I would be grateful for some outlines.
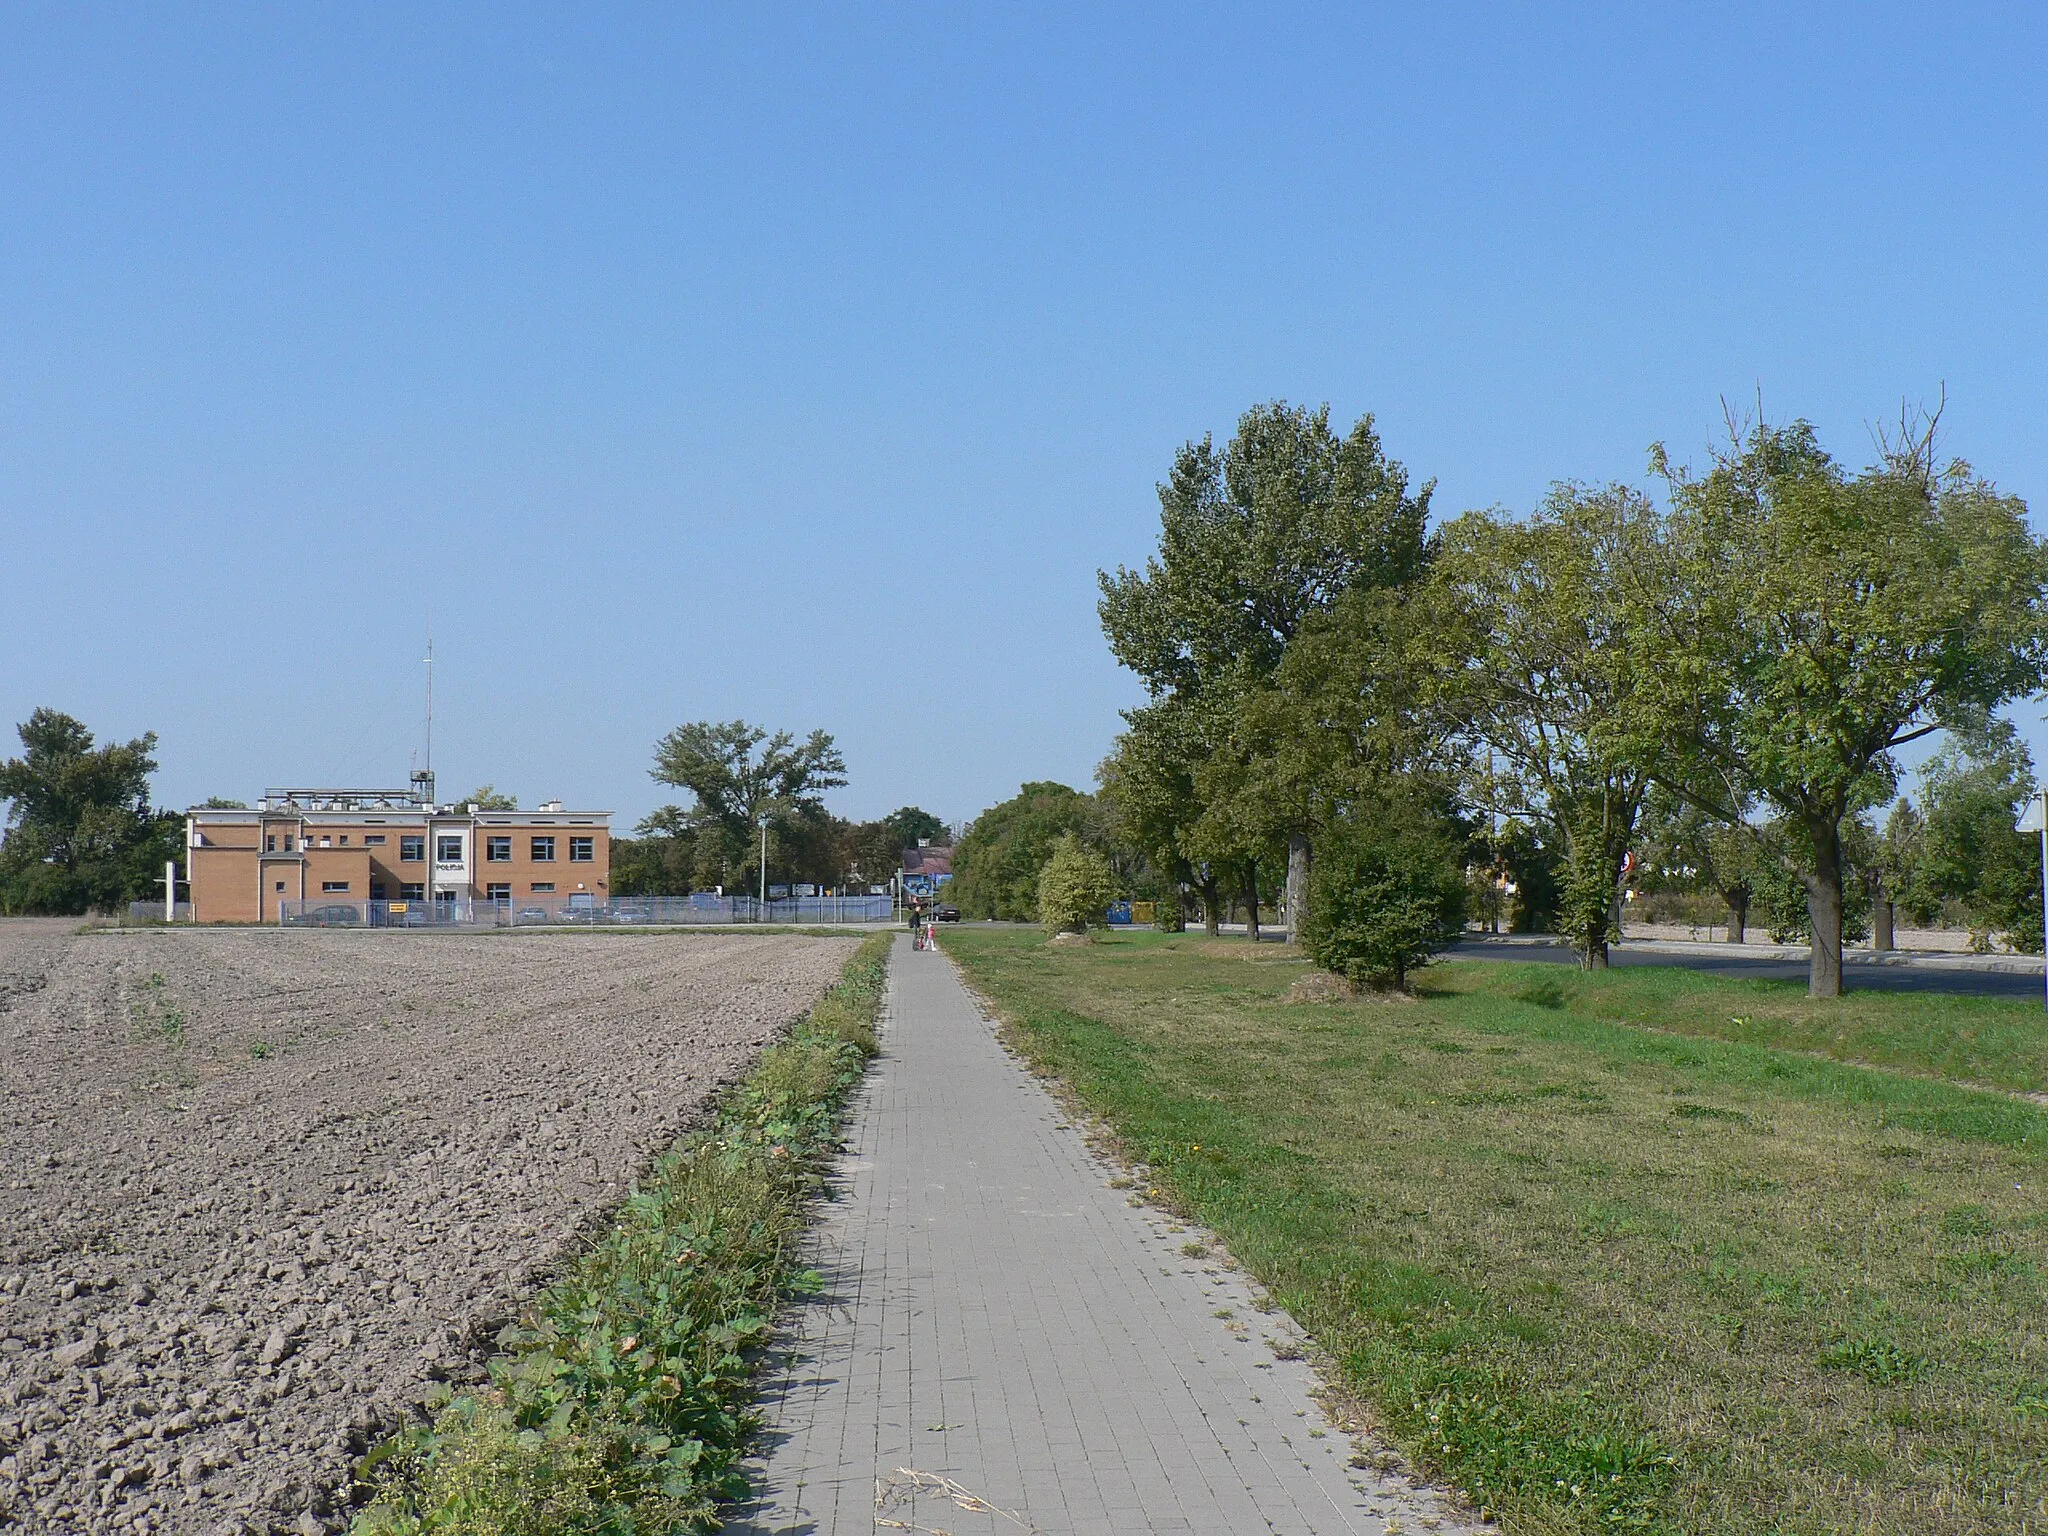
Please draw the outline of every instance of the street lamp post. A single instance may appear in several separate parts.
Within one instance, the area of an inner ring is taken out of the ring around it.
[[[767,841],[769,818],[764,814],[759,821],[761,834],[760,885],[760,896],[761,902],[764,908],[767,900]]]

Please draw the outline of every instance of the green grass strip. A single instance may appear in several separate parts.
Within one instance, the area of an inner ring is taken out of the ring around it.
[[[1426,1473],[1455,1482],[1520,1536],[1636,1531],[1672,1536],[2041,1536],[2048,1531],[2048,1117],[2033,1103],[1939,1079],[1950,1069],[1990,1082],[2025,1081],[2042,1054],[2007,1001],[1907,995],[1814,1005],[1785,984],[1476,962],[1430,968],[1415,999],[1291,1002],[1289,988],[1309,967],[1280,947],[1140,932],[1057,950],[1033,932],[969,929],[943,934],[945,948],[1000,1011],[1010,1043],[1100,1113],[1149,1175],[1145,1198],[1204,1223],[1330,1354],[1336,1383],[1370,1407],[1378,1430]]]
[[[757,1424],[751,1410],[754,1366],[781,1298],[816,1287],[816,1275],[797,1269],[808,1212],[837,1143],[841,1106],[872,1053],[892,934],[867,938],[808,1018],[766,1051],[752,1075],[721,1104],[712,1125],[671,1147],[635,1187],[608,1230],[499,1337],[486,1389],[441,1397],[432,1420],[396,1437],[365,1461],[360,1477],[377,1491],[351,1527],[352,1536],[636,1536],[717,1528],[717,1505],[747,1491],[738,1466]]]

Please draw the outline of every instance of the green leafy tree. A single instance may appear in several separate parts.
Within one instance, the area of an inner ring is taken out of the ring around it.
[[[848,862],[850,875],[861,884],[887,884],[901,867],[903,844],[901,832],[886,819],[858,823],[851,829]]]
[[[1774,943],[1812,942],[1812,930],[1807,876],[1802,866],[1806,842],[1798,827],[1782,816],[1748,829],[1755,851],[1751,862],[1754,912]],[[1841,913],[1841,935],[1846,942],[1860,939],[1868,933],[1870,916],[1869,885],[1860,878],[1845,879]],[[1870,840],[1869,830],[1853,818],[1844,822],[1842,832],[1845,871],[1854,871]]]
[[[1909,919],[1923,924],[1934,919],[1940,908],[1940,896],[1929,876],[1925,818],[1909,800],[1901,796],[1887,815],[1881,831],[1871,838],[1863,869],[1872,909],[1873,947],[1881,953],[1896,948],[1896,917],[1902,911]]]
[[[1085,933],[1088,927],[1105,925],[1108,907],[1118,894],[1108,860],[1070,831],[1056,838],[1037,880],[1036,899],[1040,922],[1049,933]]]
[[[1427,608],[1440,622],[1421,638],[1425,648],[1444,659],[1433,692],[1452,732],[1467,742],[1473,764],[1485,753],[1489,771],[1472,780],[1490,811],[1539,821],[1562,856],[1559,914],[1586,967],[1605,968],[1610,936],[1617,931],[1622,869],[1650,783],[1649,768],[1619,725],[1636,681],[1618,580],[1655,536],[1656,512],[1644,497],[1627,488],[1559,485],[1532,518],[1518,522],[1490,513],[1467,513],[1446,528],[1428,587]]]
[[[203,801],[200,808],[218,810],[245,810],[249,808],[245,802],[235,799],[217,796],[213,796]]]
[[[1921,780],[1924,811],[1919,872],[1934,897],[1957,902],[1966,914],[1977,949],[1989,948],[1993,934],[2003,934],[2012,947],[2034,953],[2042,949],[2042,887],[2039,835],[2015,831],[2015,822],[2036,790],[2030,755],[2009,723],[1986,719],[1960,730],[1922,767]]]
[[[1180,931],[1186,922],[1182,891],[1190,886],[1200,893],[1206,930],[1213,936],[1219,931],[1220,886],[1213,867],[1201,860],[1193,833],[1203,810],[1195,790],[1195,765],[1206,755],[1197,735],[1202,724],[1191,704],[1171,698],[1125,713],[1127,727],[1097,771],[1099,794],[1117,841],[1143,852],[1165,881],[1160,926],[1168,931]]]
[[[982,813],[956,845],[948,894],[966,917],[1037,921],[1037,878],[1060,835],[1072,833],[1091,841],[1099,835],[1100,813],[1093,797],[1051,780],[1023,784],[1018,795]]]
[[[897,839],[896,848],[900,850],[928,842],[936,846],[947,842],[947,827],[940,817],[914,806],[906,806],[888,814],[882,821]]]
[[[1675,882],[1687,890],[1712,890],[1727,907],[1727,943],[1745,943],[1751,905],[1760,879],[1759,859],[1778,855],[1766,852],[1755,831],[1745,822],[1734,826],[1702,811],[1697,804],[1654,785],[1644,807],[1640,844],[1645,865],[1656,869],[1663,880]]]
[[[764,729],[739,720],[728,722],[696,722],[676,727],[658,743],[652,776],[659,782],[691,791],[695,802],[687,810],[669,805],[656,813],[668,825],[698,833],[696,872],[701,886],[752,884],[760,879],[760,824],[770,822],[769,870],[776,871],[778,850],[808,848],[818,837],[816,818],[824,815],[821,794],[846,783],[844,760],[829,734],[815,729],[801,743],[787,730],[770,734]],[[700,879],[715,869],[716,879]]]
[[[1505,823],[1498,839],[1499,857],[1503,872],[1515,889],[1509,897],[1509,924],[1511,933],[1538,933],[1555,931],[1560,910],[1562,857],[1543,839],[1540,826],[1512,820]]]
[[[10,802],[5,838],[0,843],[0,912],[70,914],[113,909],[160,888],[164,864],[183,850],[183,818],[154,811],[149,802],[149,775],[156,770],[154,732],[124,743],[96,747],[93,733],[74,717],[40,707],[18,729],[23,756],[0,763],[0,798]]]
[[[518,807],[517,797],[497,791],[493,784],[483,784],[456,803],[472,805],[479,811],[516,811]]]
[[[852,858],[853,824],[814,805],[806,805],[778,822],[770,846],[775,858],[771,868],[771,880],[811,883],[822,888],[843,886],[847,881]]]
[[[1430,484],[1411,494],[1405,469],[1385,454],[1369,415],[1341,439],[1330,429],[1328,407],[1312,410],[1277,402],[1245,412],[1230,443],[1219,451],[1209,438],[1183,446],[1160,493],[1160,550],[1142,569],[1099,573],[1099,615],[1114,654],[1144,680],[1155,702],[1168,697],[1228,716],[1245,695],[1269,687],[1291,642],[1311,616],[1329,611],[1349,590],[1404,583],[1424,564]],[[1223,826],[1239,828],[1251,842],[1230,848],[1226,860],[1255,869],[1264,843],[1277,837],[1285,844],[1289,911],[1298,927],[1312,851],[1314,796],[1298,793],[1254,816],[1250,799],[1212,822],[1208,839],[1213,849]],[[1248,771],[1218,789],[1259,792]],[[1236,760],[1249,770],[1260,758],[1247,749]]]
[[[1409,973],[1455,942],[1463,929],[1468,907],[1462,830],[1439,809],[1411,798],[1404,803],[1357,806],[1333,821],[1327,830],[1311,877],[1315,887],[1300,941],[1320,967],[1344,976],[1355,985],[1406,989]]]
[[[695,888],[692,878],[696,860],[695,836],[686,830],[676,835],[643,835],[633,838],[615,837],[610,841],[611,857],[609,889],[615,896],[651,896],[670,897],[687,895]]]
[[[2039,691],[2048,650],[2048,549],[2029,533],[2024,506],[1957,461],[1938,463],[1933,420],[1904,423],[1871,468],[1850,474],[1823,451],[1807,422],[1740,432],[1703,475],[1677,468],[1657,449],[1652,466],[1667,484],[1671,509],[1655,558],[1642,566],[1628,620],[1638,662],[1630,712],[1639,749],[1677,789],[1732,825],[1736,800],[1750,794],[1776,809],[1803,845],[1798,862],[1813,939],[1808,990],[1820,998],[1841,994],[1846,874],[1843,825],[1858,809],[1888,799],[1898,778],[1893,749],[1940,729],[1945,719]]]

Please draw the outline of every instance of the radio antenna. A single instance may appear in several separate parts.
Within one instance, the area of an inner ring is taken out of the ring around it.
[[[433,645],[430,623],[427,636],[425,663],[426,675],[426,713],[424,770],[431,775],[432,769],[433,704]]]

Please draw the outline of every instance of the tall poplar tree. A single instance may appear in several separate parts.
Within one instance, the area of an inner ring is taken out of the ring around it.
[[[1411,493],[1405,468],[1387,456],[1368,415],[1341,438],[1330,428],[1328,406],[1312,409],[1275,402],[1245,412],[1230,443],[1219,450],[1209,438],[1183,445],[1160,492],[1160,548],[1142,569],[1100,573],[1099,615],[1114,654],[1144,680],[1155,703],[1171,699],[1224,718],[1243,714],[1244,701],[1272,686],[1288,647],[1308,620],[1330,611],[1348,590],[1405,583],[1423,566],[1430,483]],[[1300,929],[1315,824],[1304,814],[1277,824],[1241,814],[1231,819],[1251,836],[1273,837],[1286,847],[1289,931]],[[1245,846],[1241,858],[1255,860],[1262,849]]]

